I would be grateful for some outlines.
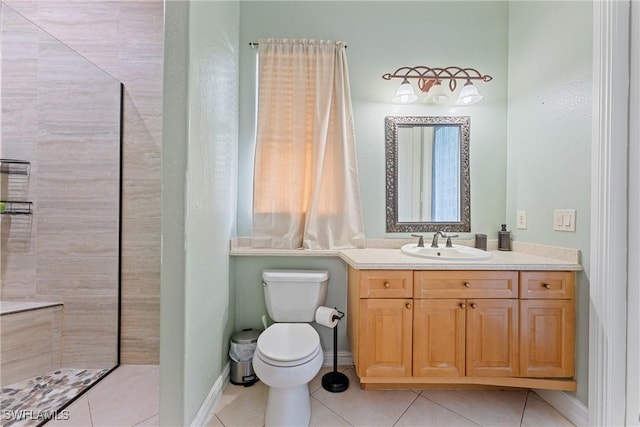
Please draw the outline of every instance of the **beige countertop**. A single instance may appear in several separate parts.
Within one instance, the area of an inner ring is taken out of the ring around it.
[[[488,251],[492,256],[489,260],[469,261],[445,261],[415,257],[403,253],[398,249],[385,249],[367,248],[365,249],[352,249],[340,251],[340,256],[347,264],[356,269],[392,269],[415,270],[536,270],[579,271],[583,269],[578,263],[519,252],[509,251]]]
[[[247,240],[231,241],[230,256],[302,256],[321,257],[338,257],[352,267],[358,269],[436,270],[530,270],[581,271],[582,267],[579,262],[580,250],[520,242],[513,242],[513,251],[506,251],[490,250],[491,258],[487,260],[469,261],[444,261],[417,257],[404,254],[398,247],[388,247],[401,245],[402,241],[391,239],[377,239],[374,245],[383,247],[369,247],[361,249],[321,250],[293,249],[268,249],[252,248],[243,244]]]

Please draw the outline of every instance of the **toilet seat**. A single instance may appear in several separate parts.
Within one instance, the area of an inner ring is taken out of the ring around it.
[[[281,367],[301,365],[313,359],[321,349],[319,337],[317,331],[310,325],[306,323],[276,323],[267,328],[258,338],[257,344],[256,355],[261,358],[264,362],[274,366],[281,366]]]

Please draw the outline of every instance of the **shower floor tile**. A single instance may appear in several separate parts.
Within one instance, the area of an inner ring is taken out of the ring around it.
[[[52,418],[63,419],[67,414],[59,409],[66,404],[106,374],[110,369],[76,369],[66,368],[52,371],[42,375],[1,387],[0,409],[2,412],[0,418],[0,425],[4,427],[27,427],[42,424],[44,420]]]

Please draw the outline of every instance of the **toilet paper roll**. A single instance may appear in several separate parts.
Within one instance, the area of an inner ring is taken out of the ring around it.
[[[316,311],[315,318],[316,322],[321,325],[325,326],[329,328],[334,328],[338,323],[339,314],[336,309],[323,306],[320,306]]]

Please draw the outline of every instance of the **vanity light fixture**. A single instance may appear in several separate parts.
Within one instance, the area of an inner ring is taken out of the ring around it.
[[[483,97],[471,80],[480,80],[488,83],[493,77],[489,75],[483,75],[477,70],[473,68],[464,68],[453,66],[442,68],[433,68],[425,66],[416,66],[414,67],[402,67],[391,73],[384,74],[382,78],[386,80],[397,78],[403,80],[393,99],[394,103],[408,104],[418,100],[413,88],[408,79],[415,79],[419,90],[426,94],[424,103],[445,104],[449,99],[449,95],[442,85],[444,80],[448,80],[448,88],[452,94],[457,88],[457,80],[463,80],[465,83],[456,100],[456,105],[471,105],[481,101]]]

